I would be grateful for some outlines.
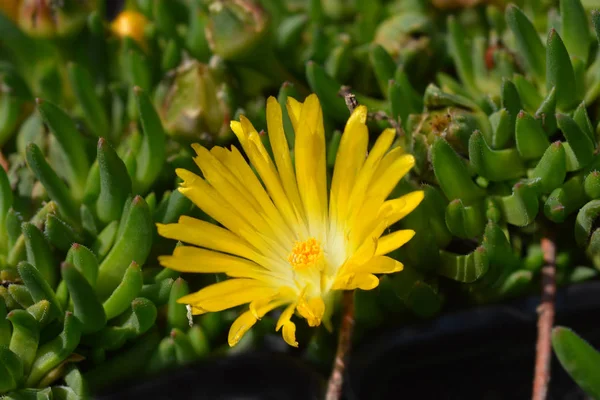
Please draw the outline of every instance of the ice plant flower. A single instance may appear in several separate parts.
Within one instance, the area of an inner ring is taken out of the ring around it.
[[[144,15],[138,12],[130,10],[125,10],[118,15],[111,24],[110,29],[115,35],[122,38],[125,37],[130,37],[143,47],[146,48],[147,46],[144,36],[144,28],[148,25],[148,21]]]
[[[226,273],[230,278],[183,297],[178,301],[190,306],[193,314],[216,312],[249,303],[249,308],[234,321],[229,331],[228,342],[232,347],[265,314],[278,307],[286,306],[275,326],[289,345],[298,346],[295,336],[296,327],[291,318],[294,313],[306,319],[310,326],[317,326],[331,314],[330,299],[334,291],[357,289],[369,290],[378,286],[379,280],[376,275],[402,271],[403,264],[385,255],[409,241],[416,232],[409,230],[400,230],[383,235],[387,229],[414,209],[423,198],[423,191],[412,192],[396,199],[387,199],[395,186],[414,164],[414,158],[398,147],[390,150],[396,133],[390,128],[381,134],[368,154],[367,108],[359,105],[347,121],[339,146],[328,197],[326,170],[326,150],[322,110],[316,95],[309,95],[303,104],[290,97],[287,108],[295,133],[294,162],[291,157],[283,126],[282,111],[276,99],[269,98],[266,106],[268,135],[274,156],[274,161],[263,145],[260,135],[247,118],[232,122],[231,126],[256,173],[236,148],[213,147],[210,151],[199,145],[192,145],[198,156],[194,158],[204,177],[183,169],[175,171],[183,181],[179,190],[223,227],[183,215],[175,224],[158,224],[158,231],[162,236],[190,244],[178,246],[170,256],[160,256],[159,261],[165,267],[183,272]]]

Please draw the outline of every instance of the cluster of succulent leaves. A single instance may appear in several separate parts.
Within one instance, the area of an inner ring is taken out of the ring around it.
[[[182,213],[207,219],[175,190],[175,167],[193,168],[190,142],[227,145],[233,142],[228,122],[243,112],[259,129],[265,127],[265,96],[276,93],[280,103],[315,92],[322,103],[329,144],[327,163],[331,169],[348,109],[338,91],[348,84],[359,103],[368,105],[373,135],[390,125],[398,128],[398,143],[417,158],[413,174],[396,188],[396,195],[419,188],[426,192],[423,204],[400,224],[419,233],[394,255],[405,263],[405,271],[382,279],[378,290],[355,293],[358,325],[366,329],[390,321],[389,314],[432,316],[439,312],[445,300],[482,303],[537,290],[539,272],[544,262],[539,239],[552,234],[558,244],[558,283],[565,284],[592,278],[600,266],[595,220],[600,212],[600,181],[597,131],[600,59],[589,13],[579,1],[544,2],[532,0],[462,9],[459,2],[427,0],[377,1],[302,0],[284,1],[126,0],[126,8],[138,13],[128,21],[137,32],[126,38],[105,19],[105,1],[9,1],[0,8],[0,140],[7,172],[0,170],[0,392],[11,398],[47,397],[78,398],[118,379],[191,361],[210,353],[232,313],[202,315],[190,329],[185,307],[175,301],[190,290],[180,275],[158,267],[155,256],[172,251],[173,245],[157,236],[154,224],[175,222]],[[335,347],[332,335],[319,328],[306,350],[310,359],[327,364]],[[557,333],[554,342],[560,359],[573,339]],[[285,133],[293,144],[293,129],[283,106]],[[193,291],[211,281],[186,277]],[[574,374],[583,376],[591,370],[577,366]],[[566,357],[579,359],[579,347]],[[256,328],[274,321],[266,317]],[[441,8],[455,2],[453,10]]]

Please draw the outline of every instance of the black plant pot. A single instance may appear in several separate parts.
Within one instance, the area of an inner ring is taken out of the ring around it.
[[[503,304],[480,307],[451,314],[423,323],[390,330],[371,336],[353,349],[344,382],[344,400],[369,400],[403,398],[434,399],[530,399],[535,351],[538,296],[533,296]],[[223,358],[214,358],[153,377],[146,377],[137,382],[127,382],[97,396],[97,400],[116,400],[136,398],[169,399],[248,400],[252,399],[319,400],[323,398],[326,378],[296,357],[280,353],[252,352]],[[590,282],[558,290],[556,302],[556,323],[572,327],[595,346],[600,347],[600,324],[595,323],[600,315],[600,282]],[[586,399],[582,392],[554,358],[549,399]]]
[[[299,359],[283,354],[264,352],[252,352],[228,357],[210,359],[152,377],[146,377],[137,382],[126,382],[94,397],[98,400],[120,400],[141,399],[164,400],[190,400],[194,399],[217,400],[322,400],[325,386],[325,379]]]
[[[345,382],[346,400],[409,398],[430,399],[530,399],[531,395],[537,330],[537,316],[536,309],[540,300],[537,295],[505,304],[481,307],[438,318],[422,324],[390,330],[375,336],[367,336],[367,340],[357,346],[352,354]],[[558,290],[556,302],[556,324],[565,325],[574,329],[596,347],[600,347],[600,326],[597,322],[600,315],[600,282],[589,282]],[[554,356],[548,399],[585,399],[584,394],[564,371]]]

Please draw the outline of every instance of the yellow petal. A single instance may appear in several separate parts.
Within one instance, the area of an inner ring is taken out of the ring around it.
[[[413,156],[409,154],[404,154],[397,148],[391,151],[384,157],[375,173],[368,190],[370,194],[375,194],[380,195],[384,201],[396,186],[402,177],[414,166],[415,160]]]
[[[176,174],[185,181],[178,190],[187,197],[203,211],[231,231],[247,241],[263,254],[269,257],[276,258],[288,256],[275,253],[274,249],[264,237],[256,234],[256,230],[244,220],[240,214],[239,210],[227,204],[228,203],[219,193],[200,177],[184,169],[177,169]]]
[[[353,290],[358,288],[364,290],[370,290],[378,286],[379,280],[375,275],[368,273],[352,273],[339,276],[334,283],[332,287],[333,290]]]
[[[266,259],[257,253],[257,250],[244,240],[230,231],[208,222],[183,215],[179,219],[178,223],[168,224],[164,224],[156,223],[158,232],[161,236],[206,248],[227,253],[246,258],[261,264],[266,263]]]
[[[230,122],[230,127],[238,139],[244,149],[247,141],[247,136],[244,132],[244,131],[240,122],[231,120],[233,121]]]
[[[307,97],[301,110],[299,128],[295,136],[295,162],[297,183],[311,231],[311,236],[318,236],[323,229],[325,222],[327,206],[326,152],[322,110],[317,96],[313,94]]]
[[[415,231],[411,230],[399,230],[387,235],[380,237],[377,246],[376,255],[382,255],[387,254],[397,249],[408,242],[415,235]]]
[[[383,203],[383,197],[376,195],[368,195],[365,199],[358,213],[353,213],[353,218],[349,217],[346,222],[347,227],[350,231],[350,241],[349,245],[353,248],[363,243],[366,239],[374,237],[377,238],[381,233],[374,235],[373,234],[377,227],[383,224],[385,231],[385,221],[380,220],[385,215],[381,213],[381,207]]]
[[[348,260],[346,263],[349,265],[360,265],[364,264],[370,260],[375,254],[376,250],[378,246],[378,238],[372,237],[368,237]]]
[[[299,225],[300,221],[298,213],[295,211],[284,190],[279,177],[273,165],[271,165],[267,159],[263,158],[255,143],[250,142],[248,146],[249,150],[247,154],[266,187],[269,194],[275,205],[280,212],[282,216],[289,226],[295,226]]]
[[[249,306],[249,310],[257,319],[261,319],[265,314],[273,309],[290,302],[290,299],[295,299],[296,292],[288,286],[282,286],[279,290],[277,294],[256,299],[251,302]]]
[[[301,209],[301,203],[295,176],[293,165],[291,159],[289,146],[285,134],[283,126],[283,117],[281,108],[275,97],[268,97],[266,109],[268,135],[274,155],[276,165],[286,193],[291,202],[295,204],[296,208]]]
[[[255,199],[256,199],[270,219],[283,227],[288,227],[280,212],[275,206],[263,186],[242,155],[234,146],[230,152],[226,150],[222,151],[218,150],[219,148],[215,147],[211,150],[230,171],[237,176],[239,181],[244,183],[244,184]],[[292,201],[296,214],[300,215],[294,203]]]
[[[309,127],[308,122],[301,120],[299,129],[296,135],[295,154],[295,163],[298,186],[311,236],[317,236],[323,229],[326,216],[325,214],[327,205],[326,184],[325,150],[324,143],[320,143],[320,139]],[[306,104],[304,108],[309,107]]]
[[[296,340],[295,331],[296,333],[296,327],[294,323],[290,321],[287,321],[283,326],[282,335],[284,339],[290,346],[294,347],[298,347],[298,343]]]
[[[349,208],[353,214],[358,214],[364,201],[368,186],[372,179],[380,162],[392,144],[396,134],[395,129],[386,129],[378,138],[366,159],[364,164],[359,173],[349,199]]]
[[[335,221],[341,221],[345,220],[348,208],[349,198],[357,176],[365,160],[368,143],[368,130],[365,124],[367,115],[367,109],[363,106],[359,106],[353,112],[347,122],[338,148],[331,186],[331,202],[335,201],[335,205],[330,205],[330,218]],[[332,214],[334,209],[337,214]]]
[[[388,219],[388,226],[390,226],[403,218],[415,209],[420,204],[424,197],[424,191],[415,191],[395,199],[386,201],[383,206],[392,206],[392,210],[391,214]]]
[[[230,329],[228,339],[230,346],[234,346],[253,325],[268,312],[284,304],[286,301],[276,297],[270,296],[265,298],[255,300],[250,303],[250,310],[242,314],[235,320]]]
[[[218,283],[210,285],[195,293],[190,294],[178,299],[178,303],[183,304],[189,304],[206,312],[211,312],[220,311],[248,303],[257,298],[271,294],[275,294],[277,290],[258,281],[251,279],[241,279],[228,279]]]
[[[250,278],[272,283],[274,284],[285,283],[287,279],[291,279],[292,276],[290,271],[282,268],[273,268],[273,266],[267,262],[265,266],[261,266],[251,261],[242,258],[204,249],[188,246],[177,246],[171,256],[166,255],[158,257],[159,262],[164,266],[182,272],[211,273],[225,273],[232,277],[239,277]]]
[[[234,346],[241,340],[244,335],[257,321],[253,314],[249,311],[248,311],[241,314],[233,323],[230,328],[228,335],[228,342],[230,347]]]
[[[244,184],[237,179],[222,163],[207,150],[200,146],[193,147],[199,155],[194,159],[202,171],[205,178],[212,187],[233,207],[245,210],[241,214],[244,219],[258,231],[272,238],[282,246],[277,249],[285,254],[288,241],[294,240],[291,230],[283,222],[281,218],[277,220],[273,220],[254,197],[246,188]]]
[[[308,324],[312,327],[319,326],[323,317],[325,310],[325,305],[323,300],[320,295],[307,301],[303,296],[298,303],[297,308],[298,313],[307,320]]]
[[[203,309],[196,307],[192,305],[188,305],[190,306],[192,315],[201,315],[206,313],[207,311]]]
[[[294,131],[297,131],[299,119],[303,104],[292,97],[288,97],[286,101],[286,108],[288,112],[288,115],[292,124]]]
[[[277,322],[276,327],[276,331],[279,331],[284,324],[290,321],[291,318],[295,310],[296,304],[292,303],[282,312]]]
[[[361,265],[353,265],[347,270],[350,272],[359,273],[382,274],[386,274],[398,272],[403,270],[403,264],[398,261],[386,256],[376,256],[366,263]]]

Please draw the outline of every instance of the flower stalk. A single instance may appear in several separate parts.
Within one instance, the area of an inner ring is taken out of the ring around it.
[[[328,382],[326,396],[326,400],[337,400],[341,398],[343,387],[343,381],[346,364],[348,360],[351,347],[353,327],[354,327],[354,293],[351,291],[345,291],[343,295],[343,310],[339,334],[338,346],[336,352],[333,370]]]
[[[536,349],[535,372],[534,379],[532,400],[546,400],[548,391],[548,383],[550,378],[551,364],[551,336],[555,313],[555,307],[554,303],[556,290],[556,283],[555,279],[556,271],[556,245],[550,238],[544,237],[541,241],[541,245],[544,257],[545,265],[542,269],[542,294],[541,303],[538,309],[538,335]]]

